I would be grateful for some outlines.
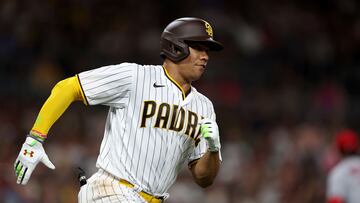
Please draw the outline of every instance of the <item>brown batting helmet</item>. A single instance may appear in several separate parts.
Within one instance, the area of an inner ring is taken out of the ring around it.
[[[174,62],[178,62],[186,58],[189,54],[189,48],[188,44],[192,42],[199,42],[206,45],[210,51],[219,51],[223,49],[223,45],[213,39],[213,30],[210,24],[204,20],[199,18],[191,17],[187,17],[185,18],[180,18],[173,21],[165,28],[161,36],[160,44],[161,48],[160,56],[164,58],[168,58]]]

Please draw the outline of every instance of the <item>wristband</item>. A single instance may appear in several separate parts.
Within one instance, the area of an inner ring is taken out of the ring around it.
[[[28,133],[28,137],[31,137],[41,143],[44,143],[45,139],[46,139],[46,135],[39,132],[35,130],[31,130],[29,134]]]

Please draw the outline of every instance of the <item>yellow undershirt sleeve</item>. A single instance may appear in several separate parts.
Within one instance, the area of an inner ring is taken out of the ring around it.
[[[77,75],[63,80],[57,83],[52,90],[50,96],[43,105],[40,111],[32,129],[30,132],[33,135],[41,139],[45,139],[51,127],[61,115],[62,115],[72,102],[77,101],[83,101],[84,104],[87,105],[87,102],[83,92]]]

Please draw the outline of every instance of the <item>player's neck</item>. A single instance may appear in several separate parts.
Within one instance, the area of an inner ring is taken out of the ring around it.
[[[188,92],[190,90],[191,86],[191,81],[186,80],[186,78],[182,77],[182,75],[178,72],[179,68],[176,64],[169,60],[165,60],[163,64],[163,68],[164,67],[171,78],[176,81],[177,84],[182,88],[184,92]]]

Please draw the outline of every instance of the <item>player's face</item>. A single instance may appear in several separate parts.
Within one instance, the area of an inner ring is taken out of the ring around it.
[[[189,45],[189,49],[190,53],[188,57],[181,61],[178,65],[181,66],[179,69],[180,74],[188,81],[190,82],[198,80],[201,77],[205,70],[209,59],[209,55],[208,54],[209,48],[203,44],[195,43],[196,44],[191,44]]]

